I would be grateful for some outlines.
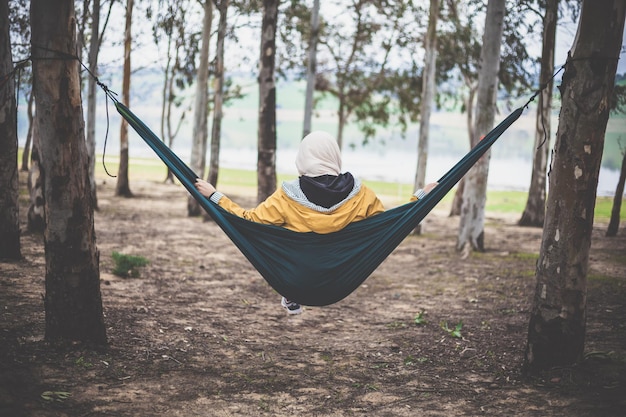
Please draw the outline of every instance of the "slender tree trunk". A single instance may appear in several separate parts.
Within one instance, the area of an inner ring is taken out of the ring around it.
[[[219,159],[220,153],[221,131],[223,112],[224,80],[224,46],[228,24],[227,15],[229,4],[229,0],[222,0],[219,5],[220,19],[219,18],[216,54],[214,99],[213,112],[213,117],[211,143],[208,182],[212,184],[217,184],[219,172]]]
[[[92,77],[88,75],[87,120],[86,143],[87,148],[89,172],[89,178],[91,186],[93,204],[96,211],[98,209],[97,192],[95,177],[95,165],[96,143],[95,135],[96,125],[96,116],[97,98],[96,91],[97,87],[96,80]],[[99,32],[100,20],[100,0],[93,0],[92,13],[91,34],[89,44],[89,55],[88,60],[90,70],[98,77],[98,58],[100,42]]]
[[[425,183],[427,163],[428,157],[430,120],[432,104],[434,100],[436,85],[435,85],[437,50],[437,24],[439,13],[440,0],[430,0],[430,10],[428,26],[425,45],[425,62],[423,74],[419,135],[417,152],[418,156],[414,188],[416,190],[424,187]],[[418,225],[414,230],[416,234],[421,234],[421,225]]]
[[[95,242],[94,216],[88,172],[88,164],[81,97],[79,69],[76,61],[60,59],[55,50],[67,55],[74,55],[76,33],[74,3],[70,0],[32,0],[31,7],[33,78],[37,112],[36,117],[40,136],[41,167],[44,174],[44,196],[47,219],[44,234],[44,242],[46,262],[45,293],[45,337],[47,341],[78,341],[106,345],[106,333],[104,324],[99,279],[99,256]]]
[[[15,98],[15,78],[11,75],[4,79],[0,79],[0,237],[0,259],[21,259],[19,213],[18,198],[19,192],[18,163],[17,152],[18,148],[17,129],[17,108]],[[8,1],[2,0],[0,4],[0,75],[11,74],[13,69],[12,56],[9,33],[9,14]]]
[[[499,65],[505,10],[505,0],[489,0],[487,7],[485,29],[481,54],[481,66],[478,83],[476,113],[476,118],[473,142],[473,147],[494,125]],[[466,183],[464,191],[457,245],[457,249],[466,256],[473,250],[484,251],[484,216],[490,155],[488,150],[469,172],[465,179]]]
[[[170,149],[173,145],[173,141],[175,137],[176,133],[174,129],[172,129],[172,110],[174,103],[174,77],[172,73],[168,78],[167,93],[167,97],[165,109],[165,118],[166,134],[163,138],[164,142],[167,138],[167,144]],[[174,184],[174,174],[168,166],[164,183]],[[175,46],[175,54],[174,61],[177,65],[179,58],[179,49]]]
[[[258,149],[257,172],[258,182],[257,201],[262,202],[276,190],[276,96],[275,73],[276,41],[276,36],[279,0],[263,0],[263,10],[259,80],[259,101],[258,136]]]
[[[128,127],[128,123],[123,119],[121,123],[120,132],[120,158],[115,195],[126,197],[132,197],[133,195],[130,189],[129,180],[129,150]],[[134,0],[127,0],[126,9],[125,25],[123,78],[122,89],[122,103],[130,107],[130,90],[131,68],[131,45],[132,37],[131,33],[132,21],[132,15],[134,4]]]
[[[303,131],[302,138],[312,131],[311,130],[314,96],[317,61],[317,47],[319,35],[319,18],[320,0],[314,0],[311,16],[311,32],[309,42],[307,69],[305,100]]]
[[[172,74],[171,75],[172,59],[172,34],[171,32],[167,34],[165,66],[164,72],[163,87],[161,92],[162,100],[161,106],[160,129],[161,139],[165,142],[167,135],[166,122],[168,119],[168,107],[170,100],[171,84],[172,84],[171,80]],[[173,176],[170,168],[168,166],[164,184],[171,180],[173,184]]]
[[[209,69],[209,51],[212,21],[213,7],[212,0],[205,0],[202,33],[202,40],[200,52],[200,58],[197,77],[193,127],[192,150],[190,162],[191,169],[199,176],[203,178],[205,174],[208,131],[208,120],[209,104],[208,91]],[[193,197],[189,196],[187,206],[188,212],[188,216],[197,216],[201,214],[201,209],[198,203]]]
[[[30,203],[27,215],[28,221],[27,229],[31,232],[39,233],[43,233],[45,225],[45,213],[43,189],[44,178],[43,173],[40,168],[39,133],[37,118],[32,121],[32,134],[31,161],[28,176],[28,187],[30,199]]]
[[[527,202],[521,218],[518,223],[520,226],[543,227],[545,212],[547,167],[549,154],[549,140],[551,136],[551,119],[553,86],[552,75],[554,71],[555,47],[559,0],[547,0],[543,23],[543,37],[540,82],[542,90],[539,96],[536,121],[535,150],[531,180]]]
[[[28,96],[27,114],[28,122],[28,130],[26,139],[23,151],[21,165],[21,171],[29,172],[29,166],[30,152],[32,144],[33,128],[33,120],[34,95],[31,90],[31,92]]]
[[[536,273],[536,286],[530,317],[524,367],[527,373],[538,373],[556,366],[569,366],[580,360],[583,356],[586,322],[586,284],[597,188],[609,111],[608,103],[612,95],[626,16],[626,2],[622,0],[585,1],[582,6],[578,29],[566,67],[561,88],[562,102],[549,179],[550,190],[548,196],[545,222]]]
[[[469,87],[469,92],[466,103],[467,114],[466,117],[467,128],[470,146],[472,146],[474,135],[474,99],[476,94],[476,90],[475,86],[472,86],[468,79],[465,84]],[[463,202],[463,197],[467,175],[466,175],[458,183],[451,207],[449,216],[460,216]]]
[[[341,93],[338,96],[339,102],[338,117],[337,140],[339,149],[343,149],[343,134],[346,121],[345,108],[345,104],[344,99]]]
[[[620,218],[621,205],[624,194],[624,190],[626,179],[626,153],[625,151],[622,162],[620,174],[614,197],[610,220],[607,230],[606,235],[608,237],[612,237],[616,236],[619,228]]]

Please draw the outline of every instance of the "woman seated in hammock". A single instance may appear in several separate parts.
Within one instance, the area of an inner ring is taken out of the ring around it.
[[[221,206],[225,210],[251,221],[279,226],[299,232],[331,233],[342,229],[351,223],[385,211],[383,205],[374,192],[363,184],[349,172],[341,173],[341,153],[336,140],[328,133],[321,131],[313,131],[301,141],[295,162],[299,175],[298,179],[283,183],[280,188],[255,208],[246,210],[215,189],[210,183],[198,178],[195,185],[199,192]],[[302,312],[301,306],[282,297],[281,304],[289,314],[298,314]],[[432,183],[415,192],[411,200],[421,198],[434,188],[438,183]]]

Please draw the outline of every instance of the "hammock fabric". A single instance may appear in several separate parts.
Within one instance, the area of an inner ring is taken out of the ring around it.
[[[264,278],[278,293],[291,300],[304,305],[317,306],[329,305],[345,298],[363,283],[369,276],[452,188],[502,134],[522,113],[523,107],[517,109],[490,132],[438,181],[439,185],[422,199],[408,203],[354,223],[339,231],[330,234],[302,233],[275,226],[252,222],[229,213],[202,195],[194,186],[197,175],[136,116],[123,104],[114,99],[117,110],[165,163],[188,191],[208,213]]]

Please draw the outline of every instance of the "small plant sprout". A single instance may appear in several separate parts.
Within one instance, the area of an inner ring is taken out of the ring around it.
[[[463,326],[463,325],[462,321],[459,321],[453,329],[448,328],[448,324],[445,320],[440,323],[441,328],[446,331],[449,335],[455,338],[462,338],[461,330]]]
[[[45,401],[52,402],[62,402],[67,399],[71,396],[71,393],[62,391],[45,391],[41,394],[41,398]]]
[[[112,254],[112,258],[115,264],[115,266],[113,270],[113,274],[124,278],[131,277],[139,277],[139,268],[147,265],[149,262],[147,259],[140,256],[128,255],[119,253],[114,251]]]
[[[426,314],[425,310],[421,310],[415,317],[414,319],[414,323],[417,325],[422,325],[427,323],[426,319],[425,318],[425,314]]]

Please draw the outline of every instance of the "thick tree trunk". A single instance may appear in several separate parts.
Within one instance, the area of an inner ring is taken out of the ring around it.
[[[472,147],[493,127],[495,116],[495,110],[501,45],[505,11],[505,0],[488,0],[485,28],[481,53],[481,66],[478,83],[475,127]],[[457,245],[457,249],[466,256],[473,250],[484,251],[484,221],[488,175],[489,171],[490,151],[487,151],[483,157],[478,161],[465,178],[465,183]]]
[[[0,237],[0,259],[21,259],[19,215],[18,201],[19,189],[17,148],[18,150],[17,129],[17,111],[15,97],[15,85],[13,76],[9,75],[6,79],[0,80]],[[9,34],[9,10],[7,1],[0,1],[0,75],[11,74],[13,70],[12,55]]]
[[[557,366],[569,366],[581,359],[583,354],[586,322],[586,283],[598,179],[604,144],[604,137],[610,109],[607,104],[612,94],[626,15],[626,2],[619,0],[592,1],[584,0],[578,28],[570,58],[567,63],[561,88],[562,102],[549,180],[549,190],[541,248],[536,271],[536,286],[530,318],[524,368],[526,372],[535,373]]]
[[[543,227],[545,215],[546,185],[547,168],[549,153],[549,140],[551,136],[551,118],[553,83],[556,31],[559,0],[547,0],[543,23],[543,37],[540,79],[542,90],[539,96],[536,120],[535,149],[531,179],[526,206],[518,223],[520,226]]]
[[[307,82],[306,86],[303,131],[302,137],[304,137],[311,132],[312,118],[317,64],[317,47],[319,36],[319,18],[320,0],[314,0],[313,7],[311,14],[311,30],[308,49],[307,76],[306,77]]]
[[[129,151],[128,128],[128,123],[122,119],[120,130],[120,159],[115,193],[117,196],[132,197],[133,195],[130,189],[129,180]],[[122,101],[126,106],[130,106],[130,89],[131,67],[131,44],[132,38],[131,34],[132,20],[132,15],[134,0],[127,0],[126,9],[125,25],[123,78],[122,89]]]
[[[33,77],[37,111],[36,120],[40,136],[41,168],[44,174],[44,196],[47,219],[44,234],[46,268],[44,305],[46,314],[45,337],[47,341],[79,341],[100,344],[106,343],[99,279],[99,256],[95,242],[94,219],[89,178],[78,65],[75,60],[60,59],[55,50],[69,57],[75,53],[75,18],[73,0],[32,0],[31,10]]]
[[[425,61],[422,84],[422,91],[420,115],[420,125],[417,152],[418,156],[414,187],[415,190],[423,188],[425,184],[427,163],[428,157],[430,120],[432,104],[434,100],[436,86],[435,83],[437,51],[437,24],[439,13],[439,0],[430,0],[430,8],[428,28],[425,45]],[[417,234],[421,234],[421,225],[419,225],[413,230]]]
[[[96,211],[98,208],[96,182],[95,179],[95,161],[96,141],[95,136],[96,132],[96,116],[97,98],[96,93],[97,87],[96,80],[90,76],[88,77],[87,120],[86,143],[87,148],[89,172],[89,178],[91,186],[93,205]],[[98,58],[100,43],[99,33],[100,11],[100,0],[93,0],[92,12],[91,33],[89,44],[89,55],[88,59],[89,65],[89,69],[98,77]]]
[[[257,201],[262,202],[276,190],[276,97],[275,74],[276,38],[279,0],[263,0],[263,11],[261,43],[259,83],[259,99],[258,142],[257,176],[258,180]]]
[[[621,205],[624,194],[624,190],[626,179],[626,153],[625,151],[622,162],[620,174],[616,188],[610,219],[606,234],[607,237],[612,237],[616,236],[619,228],[620,218]]]
[[[192,147],[190,163],[191,169],[199,176],[203,178],[205,174],[208,133],[208,114],[209,110],[208,103],[209,57],[210,41],[212,22],[213,4],[213,0],[205,0],[200,54],[200,58],[197,76],[193,126],[192,141]],[[187,205],[188,216],[196,216],[200,215],[202,211],[198,202],[189,195]]]
[[[218,27],[218,34],[216,52],[215,81],[212,130],[208,181],[212,184],[217,184],[219,172],[219,159],[220,153],[221,131],[223,112],[224,80],[224,46],[226,35],[228,21],[227,20],[227,15],[229,4],[229,0],[221,0],[219,7],[220,17]]]

